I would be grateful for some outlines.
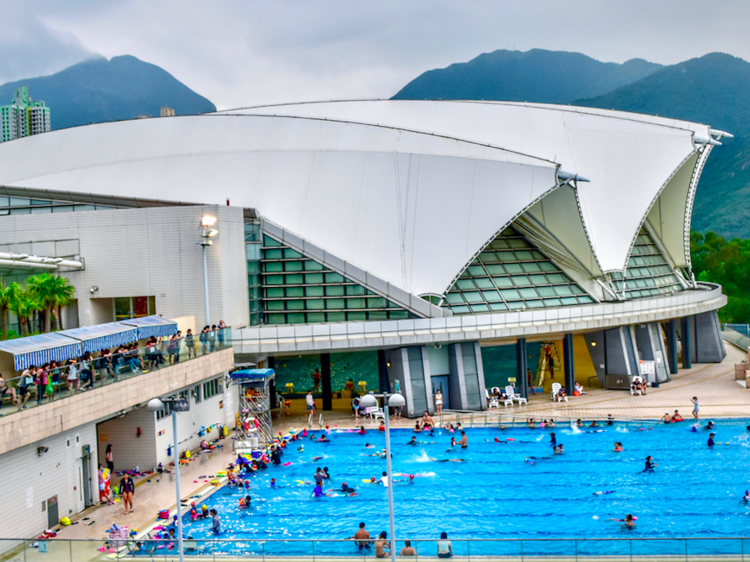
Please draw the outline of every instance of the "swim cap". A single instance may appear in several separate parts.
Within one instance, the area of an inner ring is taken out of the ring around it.
[[[201,506],[201,509],[204,510],[208,509],[206,505],[205,504]]]
[[[194,507],[195,507],[196,503],[195,502],[191,502],[191,506]]]
[[[346,481],[345,483],[344,481],[342,484],[342,487],[347,485]]]
[[[271,482],[275,482],[276,480],[277,479],[273,478],[272,477]]]

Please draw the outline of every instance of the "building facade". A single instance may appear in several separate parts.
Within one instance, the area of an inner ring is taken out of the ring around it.
[[[51,131],[51,115],[50,108],[42,101],[33,101],[29,94],[28,87],[23,86],[16,89],[15,95],[10,105],[0,106],[0,118],[2,122],[2,142],[39,134]]]
[[[486,408],[485,388],[513,384],[524,395],[530,383],[548,390],[553,382],[614,387],[636,374],[662,384],[684,363],[722,361],[724,353],[716,312],[726,302],[720,287],[695,281],[690,265],[689,238],[692,207],[703,165],[724,134],[701,124],[619,112],[535,104],[482,102],[359,101],[267,106],[173,119],[145,119],[80,127],[0,146],[0,195],[19,201],[0,222],[0,251],[19,252],[43,243],[52,251],[66,240],[85,263],[85,270],[68,275],[78,290],[77,317],[82,324],[116,318],[117,311],[147,301],[150,313],[192,318],[196,327],[223,320],[232,327],[235,356],[276,369],[278,385],[293,398],[313,386],[311,373],[320,372],[323,408],[349,408],[349,380],[359,389],[402,391],[410,416],[433,410],[434,390],[441,388],[451,408],[475,410]],[[210,318],[205,317],[199,223],[204,215],[215,217],[218,234],[206,251]]]

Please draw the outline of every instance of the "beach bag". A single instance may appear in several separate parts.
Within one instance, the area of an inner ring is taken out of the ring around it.
[[[51,378],[44,389],[44,393],[48,396],[52,396],[54,392],[54,388]]]

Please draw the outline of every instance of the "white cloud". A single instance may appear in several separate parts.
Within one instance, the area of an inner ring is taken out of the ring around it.
[[[41,0],[17,4],[23,18],[18,25],[29,33],[0,38],[0,48],[14,61],[5,68],[0,61],[0,81],[25,69],[25,75],[39,75],[94,52],[110,57],[127,53],[160,66],[222,108],[297,100],[373,97],[390,97],[411,79],[429,69],[465,61],[490,50],[539,48],[582,52],[600,60],[621,62],[634,57],[670,64],[719,50],[750,60],[750,47],[746,33],[750,4],[728,0],[715,0],[707,11],[703,0],[623,1],[581,0],[538,0],[522,2],[515,0],[379,0],[373,3],[332,0],[271,2],[254,0],[172,0],[68,1]]]

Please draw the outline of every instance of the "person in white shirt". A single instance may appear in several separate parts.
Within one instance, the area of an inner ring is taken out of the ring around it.
[[[388,477],[387,472],[384,471],[382,474],[381,478],[379,481],[384,487],[388,487],[389,485],[389,481]]]
[[[576,380],[574,387],[575,392],[582,396],[586,394],[583,389],[583,386],[579,383]]]
[[[307,408],[308,412],[314,416],[315,405],[313,396],[311,391],[310,390],[306,396],[306,400]]]

